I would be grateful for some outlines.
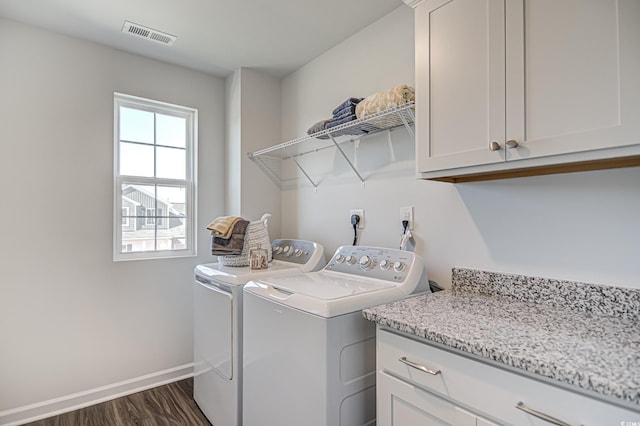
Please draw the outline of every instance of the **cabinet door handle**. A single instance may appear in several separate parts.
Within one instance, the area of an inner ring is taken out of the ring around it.
[[[519,146],[519,144],[516,140],[512,139],[510,140],[508,140],[505,145],[509,149],[515,148]]]
[[[528,407],[521,401],[515,405],[515,409],[516,408],[525,412],[533,416],[543,420],[551,424],[558,426],[571,426],[571,425],[558,419],[536,410],[532,409]]]
[[[499,143],[495,141],[492,141],[489,146],[490,151],[497,151],[501,149],[501,147]]]
[[[406,357],[400,357],[399,361],[411,367],[432,375],[437,375],[441,373],[440,369],[435,371],[424,366],[413,362],[408,360]]]

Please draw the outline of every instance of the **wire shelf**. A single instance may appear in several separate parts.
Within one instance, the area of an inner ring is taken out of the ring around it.
[[[361,119],[354,120],[313,134],[288,141],[260,150],[248,153],[248,157],[252,160],[276,183],[280,184],[281,160],[292,160],[313,186],[317,188],[317,184],[307,173],[301,164],[297,161],[297,157],[329,148],[336,148],[341,154],[363,184],[364,180],[358,171],[341,148],[341,144],[364,138],[370,135],[390,130],[403,125],[412,137],[415,135],[411,126],[415,121],[415,102],[410,102],[400,106],[394,107]]]

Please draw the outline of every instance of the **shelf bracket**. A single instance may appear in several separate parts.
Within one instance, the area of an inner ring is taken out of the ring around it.
[[[398,115],[403,123],[404,126],[407,131],[412,138],[416,138],[413,130],[410,126],[403,114],[402,111],[398,111]],[[406,109],[407,113],[411,116],[411,121],[415,123],[415,117],[413,113],[410,109]]]
[[[317,190],[318,184],[315,183],[307,173],[301,165],[295,158],[294,156],[289,153],[286,149],[286,147],[282,147],[282,150],[287,154],[288,158],[292,160],[307,179],[312,185],[314,188],[316,192]]]
[[[365,181],[364,180],[353,164],[340,146],[337,142],[332,134],[329,134],[330,137],[332,141],[338,150],[342,155],[361,182],[364,186]]]

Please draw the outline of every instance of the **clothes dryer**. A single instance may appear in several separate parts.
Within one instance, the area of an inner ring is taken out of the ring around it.
[[[249,267],[232,267],[214,263],[198,265],[194,271],[195,278],[194,297],[194,399],[211,423],[216,426],[242,426],[242,394],[243,286],[250,280],[314,271],[323,267],[325,263],[324,249],[320,244],[303,240],[279,239],[272,242],[273,259],[267,269],[253,270]]]
[[[426,270],[422,258],[414,253],[392,249],[360,246],[345,246],[338,249],[328,264],[321,271],[253,280],[244,287],[244,373],[243,418],[244,426],[276,425],[281,426],[350,426],[375,424],[375,382],[376,372],[375,325],[361,315],[364,308],[401,299],[412,294],[430,292]]]

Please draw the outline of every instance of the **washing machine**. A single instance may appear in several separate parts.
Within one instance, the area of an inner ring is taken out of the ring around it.
[[[243,316],[243,286],[251,280],[320,270],[325,264],[324,248],[319,244],[305,240],[279,239],[272,242],[273,259],[267,269],[253,270],[248,267],[232,267],[214,263],[198,265],[194,271],[195,280],[194,295],[194,398],[199,407],[214,426],[242,426],[242,370]]]
[[[375,375],[376,371],[375,324],[364,319],[361,309],[401,299],[417,293],[430,292],[427,275],[423,259],[414,253],[392,249],[361,246],[343,246],[337,250],[328,264],[321,271],[253,280],[244,287],[244,367],[243,426],[354,426],[375,424]]]

